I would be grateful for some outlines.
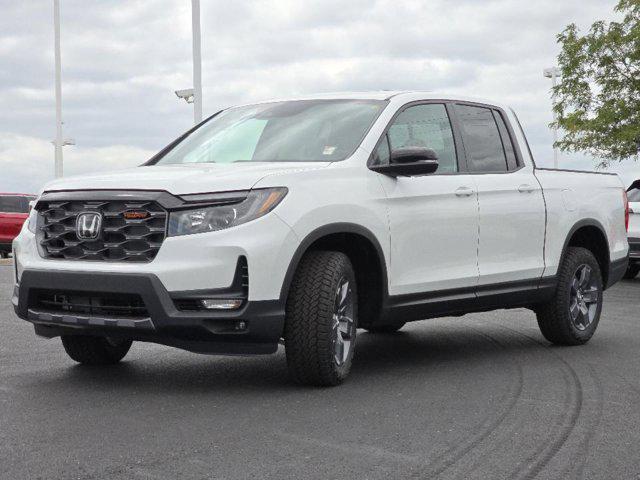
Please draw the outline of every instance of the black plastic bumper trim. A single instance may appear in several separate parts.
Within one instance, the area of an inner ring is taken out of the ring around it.
[[[136,340],[159,343],[201,353],[233,354],[272,353],[276,351],[284,326],[284,303],[279,300],[247,301],[240,309],[232,311],[180,311],[176,308],[171,295],[156,276],[151,274],[33,270],[27,269],[22,272],[20,283],[14,290],[14,308],[19,317],[36,325],[36,333],[48,337],[71,334],[122,336]],[[48,312],[36,307],[35,297],[39,291],[139,294],[146,306],[153,328],[133,328],[111,322],[120,318],[107,318],[100,316],[104,324],[92,323],[84,319],[96,317],[76,314],[77,322],[65,322],[56,317],[66,316],[65,312]],[[244,321],[244,329],[236,328],[239,321]],[[52,318],[41,318],[41,314],[52,314]]]
[[[629,261],[629,257],[623,257],[623,258],[610,262],[607,280],[607,284],[605,289],[607,289],[622,279],[628,267]]]

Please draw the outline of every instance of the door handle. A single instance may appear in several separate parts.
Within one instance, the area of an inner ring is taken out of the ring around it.
[[[474,192],[475,191],[471,188],[467,187],[459,187],[459,188],[455,190],[455,195],[459,197],[466,197],[471,196]]]
[[[532,186],[527,184],[523,184],[518,187],[518,191],[522,193],[530,193],[534,191],[535,189],[536,188]]]

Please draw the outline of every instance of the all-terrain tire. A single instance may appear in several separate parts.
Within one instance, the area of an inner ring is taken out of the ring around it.
[[[109,365],[118,363],[127,354],[133,342],[129,340],[119,340],[95,336],[63,335],[61,338],[65,351],[74,361],[87,365]]]
[[[333,386],[341,383],[347,376],[351,367],[355,345],[355,333],[357,322],[357,292],[354,272],[349,258],[341,252],[327,251],[310,251],[302,258],[294,276],[287,299],[284,341],[289,372],[293,380],[300,384],[319,386]],[[336,290],[345,278],[350,284],[355,306],[353,310],[353,338],[347,358],[339,365],[334,356],[335,341],[333,337]]]
[[[552,299],[546,303],[537,307],[536,311],[539,327],[544,337],[550,342],[560,345],[580,345],[586,343],[594,334],[599,322],[602,306],[603,285],[602,276],[598,262],[592,252],[584,248],[578,247],[569,247],[564,255],[558,270],[558,279],[555,293]],[[585,265],[589,267],[594,278],[594,282],[597,287],[597,302],[594,318],[588,326],[582,330],[577,327],[572,320],[570,310],[572,283],[579,268]]]

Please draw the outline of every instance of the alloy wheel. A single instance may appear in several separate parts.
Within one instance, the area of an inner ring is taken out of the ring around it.
[[[588,328],[596,317],[600,295],[596,276],[593,274],[592,269],[589,265],[583,264],[576,269],[571,285],[569,312],[572,323],[577,329],[582,331]]]
[[[333,316],[333,327],[332,331],[334,348],[334,358],[337,365],[341,367],[348,359],[354,344],[356,332],[356,326],[354,320],[354,312],[355,310],[354,297],[350,283],[348,279],[343,277],[339,282],[335,297],[335,304]]]

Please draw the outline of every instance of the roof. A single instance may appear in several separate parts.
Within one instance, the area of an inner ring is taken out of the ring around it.
[[[247,103],[246,105],[252,105],[266,103],[285,101],[314,100],[340,100],[344,99],[363,100],[387,100],[396,99],[400,101],[404,100],[411,101],[417,98],[423,99],[452,100],[467,101],[499,106],[501,102],[455,94],[438,92],[422,91],[377,90],[379,91],[349,92],[333,92],[303,95],[299,96],[279,98]]]

